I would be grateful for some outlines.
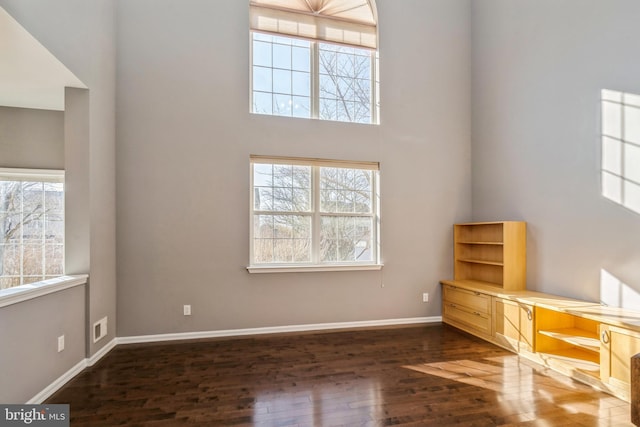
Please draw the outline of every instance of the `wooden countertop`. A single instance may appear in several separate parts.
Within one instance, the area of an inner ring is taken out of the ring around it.
[[[520,291],[507,291],[495,285],[485,282],[470,280],[442,280],[441,283],[463,289],[480,292],[493,296],[533,306],[540,307],[589,319],[602,323],[634,330],[640,332],[640,312],[627,309],[606,306],[599,303],[585,301],[549,294],[533,291],[524,290]]]

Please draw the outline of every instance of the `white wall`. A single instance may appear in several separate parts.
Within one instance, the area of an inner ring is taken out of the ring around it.
[[[233,0],[126,0],[118,2],[117,146],[118,336],[428,316],[440,315],[438,279],[452,276],[451,224],[470,217],[469,0],[378,0],[382,91],[381,126],[373,126],[251,115],[249,111],[249,45],[247,1]],[[346,272],[249,275],[245,269],[249,255],[249,154],[279,155],[379,161],[381,165],[383,268],[382,272]],[[182,304],[192,304],[193,316],[183,317]],[[421,292],[431,292],[431,304],[421,303]]]
[[[640,290],[640,244],[640,216],[602,197],[600,191],[600,90],[609,89],[640,94],[640,27],[637,19],[640,15],[640,2],[633,0],[519,0],[484,0],[472,2],[472,106],[473,216],[475,220],[500,219],[521,219],[528,222],[528,286],[533,289],[596,301],[601,300],[601,293],[617,293],[620,286],[600,288],[601,269],[605,270],[633,289]]]

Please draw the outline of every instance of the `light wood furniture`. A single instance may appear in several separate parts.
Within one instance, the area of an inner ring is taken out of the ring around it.
[[[443,280],[443,297],[442,304],[443,322],[517,353],[529,359],[626,400],[630,401],[631,375],[631,357],[640,352],[640,313],[618,308],[607,307],[600,304],[526,290],[525,222],[484,222],[454,225],[454,280]]]
[[[454,225],[454,280],[472,280],[494,285],[505,290],[522,290],[526,288],[526,226],[525,222],[505,221],[501,222],[489,222],[458,224]]]
[[[640,352],[640,313],[628,310],[603,306],[599,304],[531,291],[504,291],[494,286],[472,281],[443,280],[443,322],[505,348],[540,364],[614,395],[626,401],[630,401],[631,367],[631,357]]]

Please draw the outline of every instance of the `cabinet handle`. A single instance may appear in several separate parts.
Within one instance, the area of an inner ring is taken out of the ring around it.
[[[532,313],[531,309],[527,309],[527,317],[530,322],[532,319]]]
[[[454,304],[450,303],[449,305],[451,306],[449,307],[456,308],[458,307]]]
[[[474,295],[479,296],[481,295],[480,292],[474,291]]]
[[[607,331],[606,330],[602,332],[601,337],[602,341],[604,344],[608,344],[610,341],[609,335]]]
[[[473,312],[474,315],[479,316],[480,316],[480,313],[478,312]]]

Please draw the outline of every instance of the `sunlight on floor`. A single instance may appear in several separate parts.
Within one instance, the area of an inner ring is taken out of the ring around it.
[[[608,426],[630,426],[629,404],[612,396],[598,399],[584,399],[584,392],[591,388],[542,367],[524,362],[516,355],[484,359],[486,363],[468,360],[458,360],[403,366],[413,371],[435,376],[494,391],[499,394],[497,399],[503,413],[511,414],[513,423],[534,422],[536,426],[554,426],[563,422],[565,416],[579,414],[588,424]],[[537,411],[543,407],[557,405],[561,410],[556,417],[541,419],[537,416]]]

